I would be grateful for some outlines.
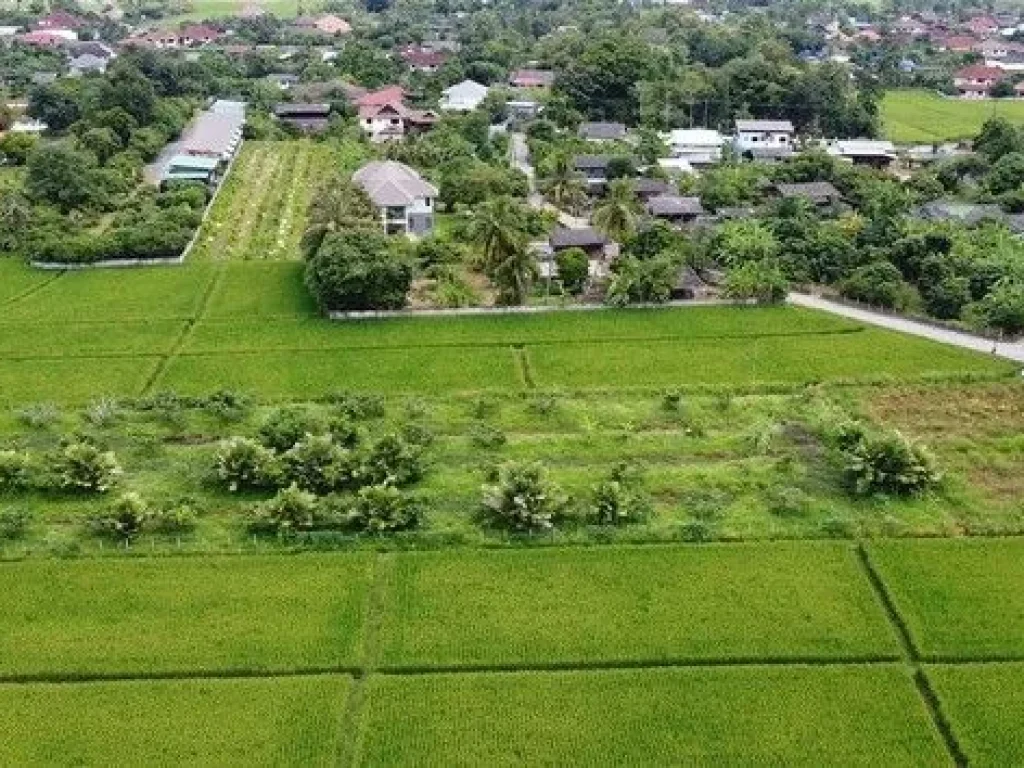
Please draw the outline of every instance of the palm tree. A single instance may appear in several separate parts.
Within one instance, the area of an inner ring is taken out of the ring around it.
[[[355,230],[377,230],[380,226],[375,209],[365,192],[346,179],[336,178],[329,181],[313,198],[308,209],[307,224],[301,243],[303,251],[308,258],[317,252],[325,237],[330,233]]]
[[[552,204],[575,215],[582,207],[586,200],[586,187],[583,178],[576,172],[570,157],[565,153],[558,153],[553,159],[549,172],[543,181],[541,187],[543,193]]]
[[[606,196],[595,208],[593,216],[594,225],[611,239],[621,243],[635,232],[639,213],[639,205],[632,182],[627,179],[618,179],[611,182]]]
[[[468,238],[479,250],[484,268],[498,286],[502,304],[523,304],[538,270],[527,245],[526,214],[521,205],[510,197],[502,196],[483,202],[473,211],[467,230]]]

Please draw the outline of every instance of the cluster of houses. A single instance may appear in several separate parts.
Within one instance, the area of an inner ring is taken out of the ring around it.
[[[67,57],[67,76],[78,77],[92,72],[103,73],[116,55],[112,47],[100,41],[80,39],[83,33],[89,29],[89,23],[83,18],[64,11],[56,11],[37,20],[29,31],[16,27],[0,27],[0,43],[7,42],[62,51]],[[57,78],[58,72],[47,73],[43,72],[34,77],[34,84],[45,84]],[[4,74],[0,73],[0,85]]]

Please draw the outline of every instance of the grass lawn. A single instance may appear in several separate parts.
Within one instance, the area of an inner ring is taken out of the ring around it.
[[[944,766],[949,760],[906,671],[896,666],[763,668],[759,667],[708,669],[444,675],[413,677],[372,677],[369,683],[368,718],[362,731],[361,765],[513,766],[528,765],[657,765]]]
[[[54,273],[28,269],[21,261],[14,258],[8,258],[0,257],[0,305],[5,306],[15,301],[24,294],[34,290],[48,281],[58,276]]]
[[[951,540],[879,542],[870,546],[871,555],[887,584],[900,612],[904,617],[921,651],[926,657],[959,658],[996,657],[1022,657],[1024,650],[1024,540],[1016,539]]]
[[[5,618],[0,637],[0,674],[45,676],[251,670],[297,670],[354,664],[360,639],[371,564],[367,556],[309,556],[295,557],[169,558],[11,563],[0,565],[0,612]]]
[[[200,332],[207,331],[215,338],[222,333],[234,335],[236,324],[249,329],[251,324],[264,328],[274,328],[267,318],[294,317],[313,318],[317,313],[314,301],[303,283],[304,265],[299,262],[267,262],[227,263],[221,266],[224,274],[211,297],[204,317],[229,322],[214,324],[207,322],[200,327]]]
[[[332,766],[342,737],[338,726],[351,683],[345,675],[272,679],[111,682],[76,685],[58,684],[0,685],[0,764],[9,765],[91,766]]]
[[[975,137],[986,119],[995,115],[1003,116],[1015,123],[1024,123],[1024,101],[1011,99],[999,100],[990,99],[976,100],[943,97],[931,91],[921,90],[898,90],[886,92],[880,106],[883,136],[895,142],[904,143],[927,143]]]
[[[895,639],[848,545],[824,544],[775,544],[767,546],[658,547],[408,554],[399,556],[383,636],[382,663],[387,666],[558,664],[572,662],[657,661],[687,659],[834,657],[894,657],[899,654]]]
[[[929,666],[927,673],[937,691],[959,741],[972,766],[987,768],[1024,765],[1024,729],[1020,726],[1024,718],[1024,664],[1001,664],[997,665]]]
[[[127,398],[138,396],[160,361],[158,357],[138,356],[124,357],[7,359],[0,362],[0,403],[9,406],[45,402],[61,404],[84,404],[100,396],[111,396]]]

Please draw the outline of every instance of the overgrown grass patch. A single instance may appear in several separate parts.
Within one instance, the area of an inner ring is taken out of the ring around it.
[[[371,570],[368,555],[340,556],[104,559],[72,562],[40,561],[0,565],[0,612],[4,617],[4,630],[0,634],[0,674],[10,676],[68,676],[154,674],[184,672],[298,670],[355,664]]]
[[[938,694],[945,713],[950,719],[959,743],[973,766],[984,768],[1000,768],[1024,764],[1024,729],[1020,726],[1024,718],[1024,663],[984,665],[928,666],[927,674]]]
[[[351,682],[344,676],[261,679],[107,682],[82,685],[54,684],[0,685],[0,763],[7,765],[100,765],[332,766],[342,735],[339,724]]]
[[[928,658],[1024,658],[1024,539],[956,539],[919,541],[881,541],[870,545],[870,553],[922,653]]]
[[[664,547],[400,554],[383,635],[382,662],[388,666],[560,664],[693,659],[887,657],[898,654],[896,642],[848,546],[825,544],[779,544],[767,546]]]
[[[682,764],[689,765],[831,765],[942,766],[949,760],[905,669],[896,666],[842,667],[730,668],[374,677],[368,682],[368,719],[362,733],[361,765],[392,765],[422,763],[451,766],[588,765]]]

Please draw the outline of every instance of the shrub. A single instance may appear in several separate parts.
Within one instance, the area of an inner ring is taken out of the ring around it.
[[[324,494],[351,483],[357,471],[357,466],[350,452],[336,445],[329,435],[308,435],[284,454],[282,461],[285,480],[297,485],[301,489],[315,493]]]
[[[245,395],[222,389],[209,396],[204,403],[205,410],[221,420],[227,422],[234,422],[241,421],[252,407]]]
[[[769,497],[769,511],[774,515],[781,518],[793,518],[806,516],[810,510],[811,502],[810,498],[803,490],[793,487],[785,487],[774,490]]]
[[[483,486],[483,510],[493,523],[513,531],[528,532],[550,530],[564,510],[567,500],[558,486],[548,479],[545,469],[538,463],[509,462],[499,467],[496,484]]]
[[[551,395],[538,395],[531,398],[528,403],[528,410],[533,414],[543,416],[551,415],[558,407],[558,402],[557,398]]]
[[[371,485],[389,485],[402,486],[414,482],[422,477],[423,471],[420,448],[409,443],[398,435],[390,434],[382,437],[369,448],[362,465],[361,476],[365,483]]]
[[[60,412],[56,405],[49,403],[40,403],[24,406],[16,411],[16,416],[18,420],[27,426],[34,429],[44,429],[53,426],[60,418]]]
[[[488,396],[477,396],[470,404],[469,410],[473,417],[479,419],[484,419],[495,415],[499,412],[500,406],[499,402],[493,398]]]
[[[580,248],[568,248],[557,253],[555,259],[558,269],[558,275],[566,291],[572,294],[578,294],[583,291],[589,274],[589,258],[586,252]]]
[[[93,426],[100,428],[111,426],[121,417],[121,410],[117,401],[112,398],[103,397],[95,400],[86,407],[83,413],[84,419]]]
[[[280,468],[277,458],[272,451],[256,441],[246,437],[232,437],[221,442],[217,452],[215,463],[218,478],[225,483],[231,492],[247,489],[274,487],[280,476]]]
[[[421,506],[417,500],[389,485],[373,485],[362,488],[358,493],[352,512],[351,522],[362,530],[369,533],[388,533],[415,528],[420,524],[422,516]]]
[[[287,406],[274,410],[263,423],[259,430],[260,441],[266,446],[277,451],[287,451],[310,434],[322,434],[327,430],[324,420],[304,406]]]
[[[351,232],[327,234],[317,251],[307,262],[305,282],[323,311],[340,310],[398,309],[404,306],[414,272],[412,260],[398,242],[379,232]]]
[[[485,449],[496,449],[504,446],[507,442],[507,436],[502,430],[495,426],[481,422],[473,426],[470,433],[470,441],[474,446]]]
[[[432,428],[418,421],[409,421],[401,425],[399,433],[402,438],[411,445],[426,448],[433,444],[436,439],[436,434]]]
[[[31,520],[31,516],[27,510],[19,508],[6,508],[0,510],[0,541],[17,539],[23,536],[26,531]]]
[[[131,539],[140,533],[150,513],[148,505],[138,493],[128,492],[123,494],[104,511],[89,517],[87,523],[89,528],[96,535],[119,539]]]
[[[328,397],[328,401],[333,404],[336,410],[341,414],[353,420],[367,420],[385,417],[386,411],[385,401],[382,396],[373,394],[344,392],[335,392]]]
[[[670,390],[662,395],[662,409],[668,412],[678,412],[682,409],[683,399],[682,393],[678,390]]]
[[[148,519],[147,526],[157,533],[166,534],[184,533],[192,531],[197,524],[198,514],[194,507],[189,502],[182,502],[169,507],[152,510]]]
[[[935,460],[926,449],[894,431],[882,434],[865,436],[846,452],[846,474],[855,493],[862,495],[877,493],[886,493],[903,496],[919,493],[939,483],[942,477],[935,467]]]
[[[151,412],[155,419],[175,428],[183,426],[187,403],[182,397],[171,391],[163,391],[142,400],[139,404],[140,409]]]
[[[67,445],[55,455],[53,464],[55,484],[64,490],[97,493],[105,493],[113,487],[123,472],[113,451],[105,451],[90,442],[75,442]]]
[[[647,517],[651,510],[651,504],[647,496],[623,483],[613,480],[606,480],[595,485],[592,491],[592,499],[589,516],[594,523],[605,525],[617,525],[637,522]]]
[[[251,531],[255,532],[283,534],[299,531],[308,531],[318,526],[318,502],[316,496],[299,488],[294,484],[279,491],[272,499],[257,505],[251,510],[248,526]]]
[[[8,492],[21,490],[27,487],[31,481],[31,471],[29,459],[26,455],[14,450],[0,450],[0,492]]]
[[[336,444],[344,448],[353,448],[357,446],[362,438],[358,427],[347,415],[338,413],[329,417],[327,424],[327,432]]]
[[[681,539],[688,542],[698,543],[710,541],[714,538],[714,530],[712,526],[708,521],[698,519],[685,522],[681,525],[679,530]]]

